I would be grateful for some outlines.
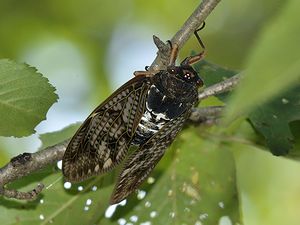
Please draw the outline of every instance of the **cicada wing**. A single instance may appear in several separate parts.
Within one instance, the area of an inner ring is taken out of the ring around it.
[[[66,179],[72,182],[76,182],[84,180],[90,177],[110,170],[122,161],[127,152],[138,124],[145,110],[146,99],[150,84],[149,78],[143,76],[139,76],[130,80],[116,91],[106,100],[92,112],[90,116],[85,121],[73,137],[68,145],[63,158],[63,174]]]
[[[133,153],[127,161],[119,177],[113,193],[111,199],[111,204],[117,203],[123,200],[137,188],[148,176],[153,169],[157,164],[164,154],[168,146],[172,143],[175,138],[177,134],[182,128],[185,121],[187,117],[190,113],[190,111],[184,113],[180,116],[172,120],[167,123],[151,138],[137,150]]]

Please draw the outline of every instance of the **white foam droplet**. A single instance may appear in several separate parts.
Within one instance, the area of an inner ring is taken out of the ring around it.
[[[83,186],[78,186],[78,191],[82,191],[83,190]]]
[[[115,211],[118,204],[113,204],[115,205],[111,205],[106,209],[105,213],[105,217],[107,218],[111,218]]]
[[[118,205],[125,206],[127,202],[127,200],[125,199],[119,203],[118,204]]]
[[[219,221],[219,225],[232,225],[232,222],[228,216],[222,216]]]
[[[149,221],[145,221],[147,222],[140,223],[140,225],[151,225],[151,222]]]
[[[138,220],[138,217],[134,215],[130,217],[130,221],[135,222],[139,221]]]
[[[147,183],[152,184],[156,181],[155,180],[153,177],[149,177],[147,180]]]
[[[220,202],[218,203],[219,207],[223,209],[224,207],[224,203],[222,202]]]
[[[93,186],[92,189],[92,191],[96,191],[97,190],[97,186]]]
[[[92,204],[92,200],[91,199],[87,199],[86,204],[88,206]]]
[[[202,222],[201,221],[197,221],[196,220],[195,225],[202,225]]]
[[[70,189],[72,185],[70,182],[65,182],[64,185],[65,190],[66,189]]]
[[[125,225],[126,224],[126,220],[124,218],[120,218],[118,221],[118,224],[121,225]]]
[[[42,199],[40,199],[40,204],[43,204],[44,202],[44,200]]]
[[[84,208],[84,211],[88,211],[89,209],[88,205],[87,207],[86,205]]]
[[[202,214],[199,216],[200,221],[201,220],[205,220],[208,216],[208,214],[206,213]]]
[[[107,218],[111,218],[115,211],[118,205],[124,206],[125,204],[126,206],[127,200],[125,199],[119,203],[111,205],[106,209],[105,213],[105,217]]]
[[[45,218],[43,214],[40,214],[39,216],[40,220],[44,220]]]
[[[61,160],[57,162],[57,165],[58,169],[62,170],[60,169],[62,169],[62,160]]]
[[[170,212],[169,216],[172,218],[176,217],[175,216],[175,213],[174,212]]]
[[[141,200],[146,196],[146,192],[143,190],[138,190],[137,198],[140,200]]]
[[[145,207],[149,208],[151,205],[151,204],[148,200],[145,204]]]
[[[150,214],[150,217],[153,218],[157,216],[157,212],[156,211],[152,211]]]

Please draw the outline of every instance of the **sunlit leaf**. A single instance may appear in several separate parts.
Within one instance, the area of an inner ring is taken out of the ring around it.
[[[147,183],[142,186],[137,194],[129,198],[126,206],[119,206],[113,216],[110,220],[104,218],[98,224],[115,224],[121,220],[133,223],[137,216],[138,219],[137,223],[150,222],[153,224],[199,224],[216,225],[221,218],[227,218],[234,224],[240,220],[239,215],[239,204],[236,186],[235,169],[235,164],[231,152],[221,146],[218,147],[211,143],[202,142],[197,135],[197,129],[190,129],[183,132],[170,149],[159,164],[155,171],[148,180]]]
[[[245,76],[232,99],[231,103],[228,108],[227,115],[227,121],[231,120],[252,110],[257,106],[283,91],[294,84],[299,83],[300,59],[300,46],[299,44],[300,28],[298,21],[299,15],[300,1],[288,1],[278,17],[270,23],[266,24],[265,29],[258,41],[252,52],[246,65]]]
[[[0,62],[0,135],[5,136],[13,136],[18,137],[27,136],[35,132],[34,128],[37,124],[46,119],[46,114],[48,110],[57,100],[58,96],[54,93],[55,89],[52,85],[48,83],[48,79],[44,77],[36,71],[36,69],[25,64],[20,64],[3,58]]]
[[[69,189],[69,184],[64,183],[61,171],[61,161],[54,165],[49,167],[11,184],[8,188],[26,191],[31,190],[38,182],[42,182],[46,187],[36,201],[29,202],[0,198],[0,212],[1,224],[5,225],[10,224],[49,224],[49,223],[62,225],[65,224],[90,224],[98,220],[105,212],[105,210],[108,206],[110,193],[112,192],[112,185],[114,172],[105,177],[100,177],[77,184],[72,184]],[[69,138],[75,131],[79,124],[74,124],[60,131],[41,135],[41,139],[43,142],[43,146],[52,145],[63,140],[62,138]]]
[[[30,178],[27,178],[15,183],[14,185],[10,185],[11,188],[16,188],[23,187],[22,190],[30,190],[36,182],[42,182],[47,186],[38,199],[32,202],[28,202],[12,200],[6,200],[0,197],[0,216],[2,225],[20,224],[24,225],[28,224],[49,224],[49,223],[62,225],[77,224],[90,224],[100,216],[103,215],[108,205],[108,200],[109,194],[112,190],[111,179],[108,177],[104,179],[99,177],[93,180],[78,184],[72,185],[70,189],[64,187],[61,172],[53,168],[48,168],[42,172],[37,173]],[[94,214],[96,218],[90,216]]]

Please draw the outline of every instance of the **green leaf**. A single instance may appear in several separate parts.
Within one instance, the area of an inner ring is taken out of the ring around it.
[[[58,96],[54,93],[55,89],[52,85],[48,83],[48,79],[44,77],[36,71],[36,69],[25,64],[20,64],[3,58],[0,62],[0,135],[5,136],[13,136],[18,137],[27,136],[35,132],[34,127],[42,121],[46,119],[46,114],[48,110],[57,100]]]
[[[116,224],[116,221],[122,218],[129,222],[134,214],[138,219],[138,223],[150,221],[154,224],[193,224],[201,222],[208,225],[217,224],[220,219],[230,219],[234,225],[239,220],[239,206],[235,173],[235,164],[231,152],[221,145],[217,146],[210,142],[202,142],[198,136],[196,128],[192,128],[183,131],[151,175],[154,182],[150,180],[140,187],[147,192],[145,199],[137,199],[136,193],[128,197],[126,206],[119,206],[112,218],[106,218],[105,214],[117,175],[114,171],[104,176],[100,176],[82,183],[72,185],[71,189],[65,190],[60,170],[56,167],[50,167],[40,172],[16,182],[8,187],[24,190],[30,190],[38,182],[42,182],[47,186],[38,200],[31,202],[0,199],[0,212],[1,224],[5,225],[20,224],[57,224],[61,225],[68,224],[78,225],[85,224]],[[42,140],[46,140],[49,135],[45,135]]]
[[[253,126],[265,137],[267,145],[270,149],[273,154],[278,155],[286,155],[293,146],[294,138],[290,129],[289,124],[290,123],[297,120],[300,120],[300,86],[299,86],[285,93],[281,96],[276,98],[270,102],[259,107],[255,111],[249,115],[250,120]]]
[[[215,84],[223,81],[237,74],[237,72],[220,66],[212,63],[205,60],[202,60],[194,66],[196,71],[198,72],[200,76],[204,81],[205,86],[208,87]],[[227,97],[230,92],[226,92],[228,93],[223,93],[215,96],[221,100],[224,101]]]
[[[56,165],[47,167],[41,171],[24,178],[9,185],[9,188],[26,191],[32,190],[38,182],[42,182],[46,187],[42,192],[38,199],[32,202],[21,201],[6,199],[0,196],[0,216],[2,225],[8,225],[18,224],[22,225],[31,224],[49,224],[49,223],[62,225],[65,224],[92,224],[100,218],[98,217],[103,217],[109,202],[109,197],[112,191],[113,177],[115,177],[115,173],[111,173],[104,177],[99,176],[90,180],[76,184],[72,184],[70,189],[64,188],[64,181],[60,170]],[[41,135],[41,139],[45,147],[59,142],[72,136],[79,124],[75,124],[67,127],[60,131]]]
[[[108,205],[109,200],[109,196],[112,190],[112,175],[104,177],[100,177],[78,184],[73,184],[70,189],[65,189],[61,173],[58,169],[53,168],[49,168],[37,173],[33,176],[14,183],[14,185],[10,185],[10,188],[20,188],[25,191],[32,189],[37,182],[42,182],[46,185],[46,189],[42,193],[38,199],[32,202],[28,202],[13,200],[8,200],[0,197],[0,216],[2,225],[9,225],[18,224],[22,225],[37,224],[48,224],[50,223],[59,225],[78,224],[91,224],[101,216],[103,215]]]
[[[43,149],[49,146],[51,146],[61,142],[73,136],[79,127],[80,127],[81,123],[76,123],[68,126],[59,131],[41,134],[39,137],[42,142],[42,145],[40,149]]]
[[[140,200],[135,196],[130,196],[126,205],[122,207],[118,207],[114,215],[110,220],[104,218],[97,224],[116,224],[120,218],[124,219],[128,222],[132,222],[132,216],[138,216],[138,224],[149,221],[152,224],[200,224],[213,225],[217,224],[221,218],[231,219],[233,225],[240,221],[239,214],[239,203],[236,185],[235,168],[235,163],[230,151],[222,146],[216,146],[212,143],[203,142],[198,136],[196,129],[191,128],[182,132],[170,149],[169,149],[146,183],[140,187],[140,193],[146,191],[146,197]]]
[[[259,37],[246,65],[246,69],[244,74],[244,78],[241,82],[233,96],[231,103],[228,108],[226,121],[230,121],[241,115],[251,111],[257,106],[263,103],[293,85],[299,83],[300,59],[300,51],[299,38],[300,34],[299,15],[300,2],[296,0],[287,1],[280,14],[276,18],[266,25],[260,37]]]

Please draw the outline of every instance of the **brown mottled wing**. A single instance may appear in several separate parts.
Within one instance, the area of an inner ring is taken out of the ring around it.
[[[139,76],[130,80],[116,91],[105,101],[93,111],[89,117],[85,121],[70,141],[63,158],[63,173],[66,180],[76,182],[84,180],[90,177],[110,170],[122,161],[127,152],[138,124],[145,109],[147,93],[151,84],[148,77],[143,76]]]
[[[158,132],[135,152],[133,154],[126,163],[120,175],[114,191],[111,198],[111,204],[118,203],[124,199],[130,194],[145,180],[164,154],[166,149],[172,142],[175,138],[177,134],[181,129],[186,119],[190,113],[190,111],[184,113],[177,118],[170,121],[162,127],[160,131]]]

